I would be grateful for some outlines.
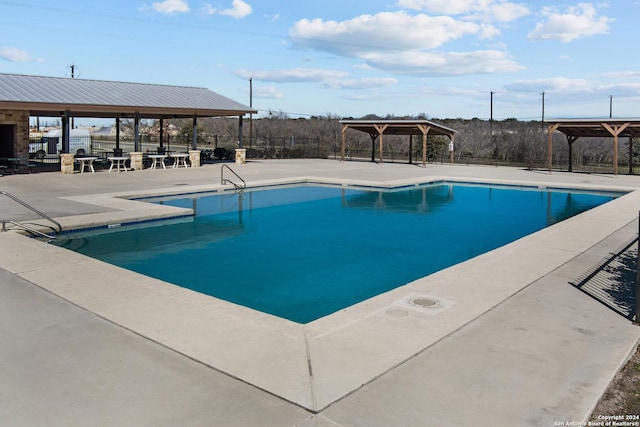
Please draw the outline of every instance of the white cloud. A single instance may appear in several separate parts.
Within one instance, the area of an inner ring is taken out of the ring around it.
[[[348,76],[348,73],[343,71],[333,71],[309,68],[295,68],[291,69],[266,71],[258,71],[238,70],[235,74],[246,79],[252,77],[257,80],[282,83],[287,82],[322,82],[329,79],[344,78]]]
[[[530,14],[528,7],[523,4],[514,3],[506,0],[399,0],[397,4],[398,7],[438,14],[453,16],[462,16],[467,19],[503,22],[509,22]]]
[[[252,7],[247,3],[242,0],[232,0],[232,7],[227,9],[222,10],[219,12],[220,14],[230,16],[237,19],[244,18],[252,13]]]
[[[396,84],[398,79],[392,78],[361,78],[359,79],[349,78],[347,79],[342,79],[328,80],[324,82],[324,86],[333,89],[362,89],[379,88]]]
[[[0,50],[0,59],[2,59],[11,62],[27,62],[33,60],[29,54],[25,51],[18,49],[14,47],[2,47]],[[40,59],[35,61],[41,61]]]
[[[172,14],[178,12],[180,13],[189,12],[190,10],[189,6],[186,0],[165,0],[161,1],[152,3],[152,8],[157,12],[167,14]]]
[[[395,54],[382,54],[370,53],[366,57],[367,62],[376,68],[416,75],[449,76],[454,75],[501,73],[508,73],[521,70],[525,68],[509,58],[504,52],[493,50],[462,52],[436,52],[406,51]]]
[[[427,49],[439,47],[448,42],[469,35],[481,34],[486,35],[490,33],[488,27],[468,22],[458,21],[450,17],[432,17],[422,14],[412,16],[403,11],[392,13],[385,12],[374,15],[363,15],[343,22],[303,19],[295,23],[290,30],[290,36],[294,43],[300,47],[310,47],[346,56],[358,57],[364,52],[388,50]]]
[[[453,41],[469,35],[482,39],[492,38],[500,34],[496,27],[486,23],[481,24],[457,20],[451,17],[443,16],[432,17],[422,14],[412,16],[403,11],[394,13],[380,13],[376,15],[365,15],[343,22],[304,19],[297,22],[290,30],[290,36],[295,45],[330,52],[337,55],[363,60],[372,67],[394,72],[424,75],[457,75],[513,72],[523,69],[503,51],[494,49],[465,52],[433,52],[433,50]]]
[[[609,25],[614,19],[598,15],[596,8],[592,4],[586,3],[580,3],[579,5],[568,7],[565,13],[560,12],[557,8],[553,7],[544,8],[543,14],[546,18],[545,22],[538,23],[535,29],[527,35],[529,40],[559,40],[566,43],[579,38],[608,33],[609,29]]]
[[[245,79],[252,78],[263,82],[286,83],[317,83],[327,88],[336,89],[354,89],[377,88],[390,85],[397,83],[397,80],[393,78],[351,78],[347,72],[309,68],[295,68],[291,69],[266,71],[259,71],[239,70],[235,74]]]
[[[267,86],[255,85],[252,93],[254,97],[258,98],[275,99],[280,99],[284,98],[284,94],[272,86]]]
[[[602,73],[602,76],[608,78],[625,78],[623,79],[632,78],[640,78],[640,71],[617,71],[619,72],[614,72]]]
[[[217,11],[217,9],[210,4],[205,2],[200,10],[205,15],[212,15],[216,13]]]
[[[516,82],[503,87],[507,90],[515,92],[525,92],[530,93],[543,91],[558,102],[564,101],[575,102],[583,102],[586,96],[596,97],[604,101],[609,99],[609,96],[614,95],[627,98],[640,96],[640,81],[620,81],[617,75],[602,75],[589,79],[578,79],[562,77],[557,77]],[[629,76],[637,79],[638,75],[634,74]],[[607,77],[611,79],[607,82]]]
[[[562,93],[566,94],[573,93],[585,93],[591,91],[594,87],[593,82],[587,79],[574,79],[563,77],[555,77],[551,78],[538,79],[516,82],[504,86],[505,90],[531,92],[536,91],[542,91],[554,93]]]

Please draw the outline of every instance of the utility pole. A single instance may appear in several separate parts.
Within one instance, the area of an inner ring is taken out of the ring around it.
[[[69,67],[71,71],[71,78],[74,79],[75,75],[75,64],[72,63]],[[71,129],[73,129],[75,128],[74,121],[74,117],[71,117]]]
[[[541,121],[542,131],[544,134],[544,128],[545,110],[545,94],[544,90],[541,94],[542,98],[542,112]]]
[[[612,118],[612,95],[610,95],[610,109],[609,118]]]
[[[250,116],[249,127],[249,147],[252,148],[252,134],[253,136],[252,129],[252,112],[248,115]],[[249,80],[250,88],[250,107],[252,110],[252,76]]]

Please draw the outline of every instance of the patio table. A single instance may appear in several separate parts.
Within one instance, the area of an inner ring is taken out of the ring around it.
[[[163,169],[167,169],[164,163],[164,159],[168,156],[161,154],[149,154],[148,157],[149,158],[153,160],[153,162],[150,168],[151,169],[156,169],[158,165],[161,165]]]
[[[115,164],[116,168],[116,172],[120,172],[121,170],[128,171],[127,167],[126,166],[125,161],[129,159],[129,157],[127,156],[115,156],[111,157],[107,157],[109,158],[107,159],[111,161],[111,166],[110,166],[109,171],[110,173],[113,169]]]
[[[95,173],[95,168],[94,170],[93,162],[98,158],[96,157],[79,157],[75,158],[80,162],[80,173],[84,173],[85,168],[89,167],[89,170],[93,173]]]
[[[176,153],[171,155],[172,158],[174,158],[173,168],[179,168],[182,164],[185,168],[189,166],[186,162],[188,155],[187,153]]]

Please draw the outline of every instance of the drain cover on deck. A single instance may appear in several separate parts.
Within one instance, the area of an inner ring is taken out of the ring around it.
[[[429,307],[433,307],[437,305],[437,302],[432,299],[422,297],[420,298],[416,298],[412,300],[412,303],[418,306],[426,308]]]
[[[387,315],[393,315],[392,311],[395,315],[395,311],[402,311],[408,308],[414,311],[432,315],[438,314],[452,306],[456,303],[439,297],[422,294],[414,294],[393,303],[396,306],[401,306],[394,310],[393,309],[387,310]]]

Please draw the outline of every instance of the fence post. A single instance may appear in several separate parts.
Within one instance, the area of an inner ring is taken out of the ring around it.
[[[635,321],[636,325],[640,325],[640,210],[639,212],[638,227],[638,231],[639,235],[637,245],[638,245],[637,254],[637,260],[636,267],[637,271],[636,280],[636,288],[635,303],[636,307],[635,314]]]

